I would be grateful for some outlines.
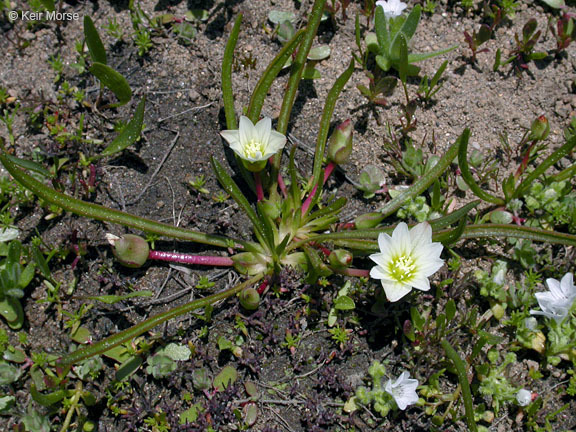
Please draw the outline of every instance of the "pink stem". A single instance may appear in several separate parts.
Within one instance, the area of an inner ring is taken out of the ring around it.
[[[254,175],[258,203],[264,199],[264,195],[261,178],[259,172],[255,172]]]
[[[148,259],[189,264],[217,266],[233,266],[234,264],[233,260],[229,257],[211,256],[192,255],[188,254],[173,252],[150,250]]]
[[[347,269],[342,269],[336,270],[337,273],[342,274],[349,276],[360,277],[369,277],[370,275],[370,270],[359,269],[353,268],[345,268]]]
[[[268,280],[264,280],[259,286],[257,290],[258,294],[262,295],[268,286],[269,284]]]
[[[282,193],[284,198],[287,198],[288,195],[286,186],[284,181],[280,173],[278,173],[278,184]]]
[[[306,214],[311,204],[311,202],[317,190],[317,186],[315,186],[304,203],[302,207],[302,215]],[[326,167],[324,173],[324,178],[322,184],[319,186],[323,186],[326,182],[333,171],[336,165],[334,162],[330,161]]]

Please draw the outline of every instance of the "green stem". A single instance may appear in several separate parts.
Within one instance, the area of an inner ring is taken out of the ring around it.
[[[44,200],[65,210],[85,217],[118,224],[147,232],[184,240],[221,247],[230,247],[231,241],[244,247],[249,246],[251,242],[236,240],[177,227],[132,215],[118,210],[107,208],[98,204],[90,203],[68,196],[44,185],[18,168],[8,158],[4,152],[0,151],[0,161],[15,180]]]
[[[240,284],[226,290],[182,305],[156,315],[131,327],[94,344],[85,346],[63,357],[58,361],[58,365],[65,367],[71,366],[81,361],[103,353],[121,344],[129,341],[139,336],[157,326],[169,320],[207,306],[224,299],[228,298],[260,280],[263,274],[259,274]]]
[[[221,80],[223,100],[226,120],[227,129],[232,130],[237,129],[237,125],[234,104],[234,97],[232,87],[232,71],[234,52],[238,39],[242,18],[242,14],[239,14],[235,22],[227,43],[224,53],[222,64]]]
[[[453,363],[455,367],[462,392],[462,395],[464,403],[466,420],[468,427],[471,432],[477,432],[477,426],[474,417],[474,409],[471,391],[467,376],[465,363],[447,340],[442,340],[441,344],[447,355]]]

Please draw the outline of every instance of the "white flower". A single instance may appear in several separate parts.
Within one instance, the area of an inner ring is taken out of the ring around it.
[[[539,305],[542,311],[531,310],[529,314],[536,315],[543,315],[549,318],[553,318],[559,323],[567,316],[576,297],[576,288],[573,282],[573,273],[567,273],[560,281],[550,278],[545,281],[550,291],[537,293],[535,295]]]
[[[524,406],[522,407],[529,405],[532,400],[532,393],[528,390],[524,389],[520,389],[517,393],[516,398],[517,401],[519,406]]]
[[[395,302],[410,292],[413,287],[426,292],[430,287],[428,277],[435,273],[445,263],[440,257],[443,247],[441,243],[432,242],[432,230],[428,222],[421,223],[409,230],[405,222],[401,222],[394,230],[391,238],[388,234],[380,233],[378,239],[380,252],[369,256],[377,265],[370,270],[370,277],[380,279],[384,290],[389,301]]]
[[[403,10],[407,7],[407,4],[399,0],[380,0],[376,2],[376,6],[382,6],[383,10],[386,17],[391,18],[396,17],[401,15]]]
[[[416,392],[416,388],[419,386],[418,380],[409,378],[409,372],[403,372],[395,382],[388,380],[385,386],[385,391],[393,397],[399,409],[405,410],[408,405],[415,404],[419,398]]]
[[[231,149],[243,160],[247,162],[247,168],[254,167],[253,171],[259,171],[264,168],[266,160],[285,147],[286,137],[271,128],[271,119],[266,117],[261,119],[255,126],[249,118],[241,115],[238,130],[225,130],[221,132],[222,137],[229,143]]]

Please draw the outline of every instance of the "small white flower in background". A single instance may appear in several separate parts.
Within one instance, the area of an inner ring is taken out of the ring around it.
[[[524,389],[520,389],[517,393],[516,398],[518,405],[523,407],[528,405],[531,403],[532,399],[532,393],[528,390]]]
[[[271,119],[266,117],[260,120],[255,126],[247,116],[240,116],[239,130],[225,130],[219,133],[229,143],[230,147],[245,163],[246,168],[252,171],[261,171],[264,167],[268,159],[282,149],[285,145],[287,137],[272,129],[271,124]]]
[[[573,273],[567,273],[560,281],[550,278],[545,281],[550,291],[536,293],[535,296],[542,311],[531,310],[529,314],[536,315],[543,315],[549,318],[555,319],[559,323],[568,315],[576,297],[576,288],[573,281]]]
[[[430,283],[428,278],[441,268],[444,262],[440,257],[443,247],[441,243],[432,242],[432,230],[429,224],[425,222],[418,224],[409,230],[405,222],[401,222],[394,230],[391,237],[387,234],[380,233],[378,239],[380,253],[373,254],[368,257],[377,264],[370,270],[370,277],[380,279],[384,290],[389,301],[394,302],[405,296],[414,288],[424,291],[430,290]]]
[[[418,380],[409,378],[409,372],[403,372],[395,382],[388,380],[385,386],[385,391],[393,397],[399,409],[404,410],[410,405],[415,404],[419,398],[416,392],[416,388],[419,386]]]
[[[407,4],[399,0],[380,0],[376,2],[376,6],[382,6],[383,10],[386,17],[391,18],[396,17],[401,15],[403,10],[407,7]]]

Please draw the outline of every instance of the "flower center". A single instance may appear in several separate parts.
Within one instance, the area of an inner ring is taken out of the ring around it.
[[[259,142],[254,140],[250,140],[244,147],[244,153],[247,158],[257,159],[261,158],[264,153],[264,149],[262,143]]]
[[[410,279],[414,275],[414,271],[416,266],[412,257],[408,255],[401,255],[392,259],[389,265],[389,271],[393,278],[399,282],[403,282]]]

